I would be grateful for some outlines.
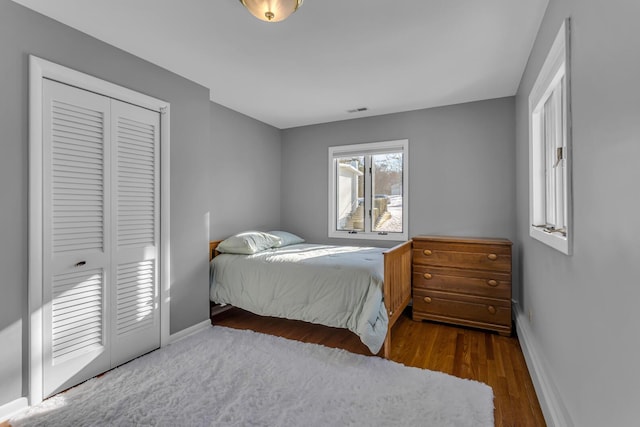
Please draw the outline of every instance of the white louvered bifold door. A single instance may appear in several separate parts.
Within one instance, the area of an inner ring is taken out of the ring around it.
[[[45,79],[43,85],[43,351],[43,390],[46,397],[110,369],[109,328],[107,305],[111,249],[110,244],[110,99],[102,96]]]
[[[116,366],[160,346],[160,335],[158,261],[159,219],[159,160],[160,122],[159,113],[113,100],[112,105],[112,151],[113,177],[112,186],[113,200],[112,204],[113,236],[112,276],[114,280],[112,290],[112,364]]]
[[[159,213],[159,163],[160,113],[46,79],[43,85],[43,393],[47,397],[159,347],[160,339],[158,256],[160,218]]]

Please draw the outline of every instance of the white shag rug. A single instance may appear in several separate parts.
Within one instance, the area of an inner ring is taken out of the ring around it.
[[[135,360],[45,401],[10,420],[11,426],[338,426],[494,426],[492,388],[482,383],[461,379],[445,374],[406,366],[376,357],[359,355],[314,344],[308,344],[254,332],[214,326]]]

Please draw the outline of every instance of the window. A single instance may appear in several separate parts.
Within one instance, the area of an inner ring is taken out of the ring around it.
[[[406,240],[408,236],[408,140],[391,141],[343,146],[329,147],[329,237],[388,240]]]
[[[537,239],[566,254],[571,253],[571,220],[570,119],[569,51],[568,47],[569,35],[569,20],[567,19],[562,25],[529,96],[530,146],[530,236]]]

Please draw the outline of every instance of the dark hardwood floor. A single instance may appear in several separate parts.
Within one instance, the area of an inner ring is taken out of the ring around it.
[[[392,347],[390,359],[405,365],[444,372],[459,377],[481,381],[491,386],[494,392],[495,422],[496,427],[539,427],[546,426],[517,337],[506,337],[483,331],[428,322],[414,322],[407,310],[392,329]],[[302,341],[321,344],[331,347],[342,348],[355,353],[370,355],[369,351],[354,334],[349,331],[290,320],[257,316],[235,307],[214,317],[215,324],[234,328],[247,329]]]

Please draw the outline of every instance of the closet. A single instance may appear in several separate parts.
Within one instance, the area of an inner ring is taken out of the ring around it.
[[[159,257],[160,215],[160,113],[45,78],[42,83],[42,382],[44,398],[112,368],[160,346]]]

